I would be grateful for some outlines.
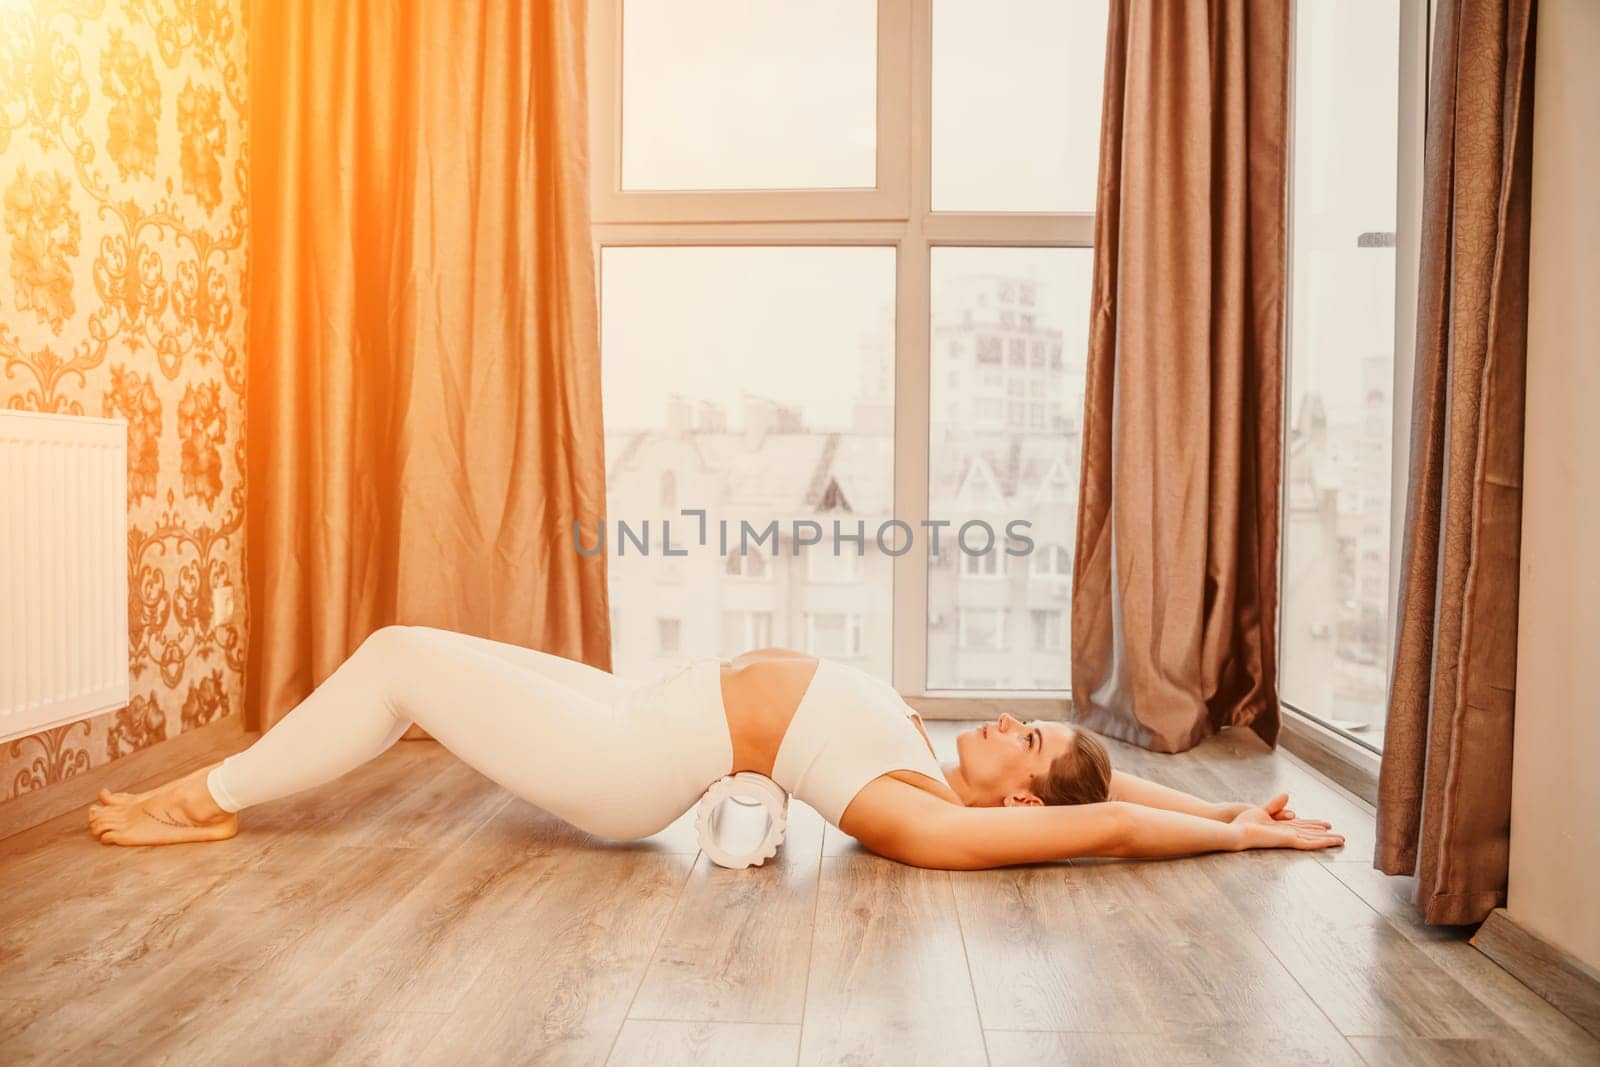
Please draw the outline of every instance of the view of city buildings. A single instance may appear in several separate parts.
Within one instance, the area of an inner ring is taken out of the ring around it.
[[[942,553],[929,564],[928,687],[934,689],[1064,690],[1070,687],[1070,595],[1077,507],[1083,392],[1092,256],[1091,249],[938,248],[933,250],[930,352],[930,517],[951,520],[951,529],[978,518],[1000,531],[1015,517],[1028,520],[1032,551],[1026,556],[1007,555],[1000,547],[984,558]]]
[[[1390,473],[1392,356],[1370,356],[1360,361],[1368,387],[1359,409],[1342,409],[1331,419],[1321,394],[1307,390],[1294,416],[1287,459],[1288,480],[1284,499],[1281,663],[1285,698],[1330,724],[1359,734],[1376,745],[1381,742],[1389,640]]]
[[[644,676],[696,655],[729,656],[764,645],[793,647],[854,665],[890,679],[892,559],[905,545],[903,532],[876,533],[893,514],[893,304],[887,299],[865,312],[847,359],[825,357],[855,373],[819,373],[809,388],[781,397],[744,387],[732,403],[692,392],[698,377],[692,364],[678,364],[657,421],[630,425],[607,408],[608,523],[614,536],[619,519],[636,532],[650,519],[650,555],[632,543],[610,546],[614,670]],[[934,258],[929,519],[938,523],[938,550],[929,562],[928,688],[1064,690],[1069,684],[1070,590],[1090,254],[1084,249],[949,249]],[[607,349],[608,378],[639,380],[631,361],[649,356]],[[795,551],[796,520],[819,523],[823,540]],[[699,522],[679,509],[705,508],[708,543],[699,545]],[[749,269],[737,250],[722,249],[724,270]],[[663,556],[661,520],[669,520],[672,547],[686,555]],[[1031,545],[1006,537],[1007,524],[1020,518]],[[741,372],[753,387],[762,383],[763,367],[746,364]],[[987,523],[969,530],[962,552],[956,539],[963,522]],[[934,530],[913,526],[915,536],[932,547]],[[614,310],[639,308],[620,290]],[[748,551],[739,552],[741,522],[749,524]],[[728,552],[721,552],[721,522],[727,523]],[[775,522],[776,536],[753,540]]]

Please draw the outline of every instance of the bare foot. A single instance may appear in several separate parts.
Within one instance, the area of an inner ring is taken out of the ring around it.
[[[158,793],[162,787],[140,793],[118,792],[113,793],[103,788],[99,794],[99,799],[102,804],[111,805],[126,805],[135,804]]]
[[[90,806],[88,814],[89,827],[102,843],[131,846],[224,840],[237,834],[237,816],[218,807],[204,784],[209,765],[149,792],[113,794],[102,788],[99,798],[101,803]]]

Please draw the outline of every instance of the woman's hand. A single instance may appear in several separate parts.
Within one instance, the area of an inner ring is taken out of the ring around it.
[[[1290,848],[1304,850],[1316,850],[1344,845],[1344,836],[1331,830],[1331,824],[1326,821],[1296,818],[1286,809],[1287,794],[1280,794],[1265,805],[1248,807],[1230,819],[1230,825],[1238,828],[1240,849],[1275,848]]]
[[[1243,812],[1254,809],[1263,809],[1276,820],[1289,821],[1296,818],[1295,812],[1287,807],[1288,793],[1281,793],[1262,805],[1254,805],[1247,802],[1222,802],[1212,806],[1214,810],[1209,816],[1224,822],[1230,822]]]

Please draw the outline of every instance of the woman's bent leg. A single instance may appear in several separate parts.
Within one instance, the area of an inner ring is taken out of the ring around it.
[[[623,693],[644,684],[643,680],[624,678],[585,663],[536,649],[450,630],[427,627],[412,627],[438,636],[442,640],[453,641],[465,647],[493,655],[517,666],[532,670],[579,692],[590,699],[608,703],[621,697]]]
[[[383,752],[414,720],[464,762],[521,797],[589,831],[608,837],[625,838],[656,832],[694,802],[687,784],[728,753],[725,723],[720,737],[696,724],[710,722],[705,711],[692,706],[684,719],[694,751],[675,750],[669,732],[675,721],[631,700],[651,687],[617,684],[617,700],[596,699],[524,666],[460,640],[463,635],[426,627],[394,626],[379,629],[317,689],[246,751],[231,756],[212,772],[207,783],[220,806],[233,811],[325,783]]]
[[[376,757],[392,745],[409,726],[390,697],[390,679],[401,656],[396,628],[384,627],[372,634],[310,694],[247,749],[226,758],[206,776],[206,786],[220,808],[232,812],[323,784]]]

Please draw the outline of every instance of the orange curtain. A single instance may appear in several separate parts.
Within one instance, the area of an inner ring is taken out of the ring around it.
[[[1288,5],[1275,0],[1168,3],[1163,0],[1112,0],[1109,22],[1072,621],[1072,686],[1077,716],[1092,729],[1157,751],[1183,751],[1224,726],[1249,726],[1273,745],[1279,724],[1275,657],[1285,237]]]
[[[380,625],[396,622],[440,626],[542,649],[610,669],[604,556],[582,557],[572,545],[574,519],[591,529],[604,513],[604,472],[594,268],[588,227],[583,0],[391,3],[386,0],[254,3],[250,23],[251,176],[247,416],[249,632],[246,722],[262,730],[280,718]]]
[[[1379,783],[1376,867],[1390,874],[1416,874],[1416,898],[1429,924],[1473,924],[1505,902],[1508,876],[1519,582],[1532,134],[1534,0],[1445,0],[1438,10],[1429,91],[1409,482],[1399,604],[1398,640]]]

